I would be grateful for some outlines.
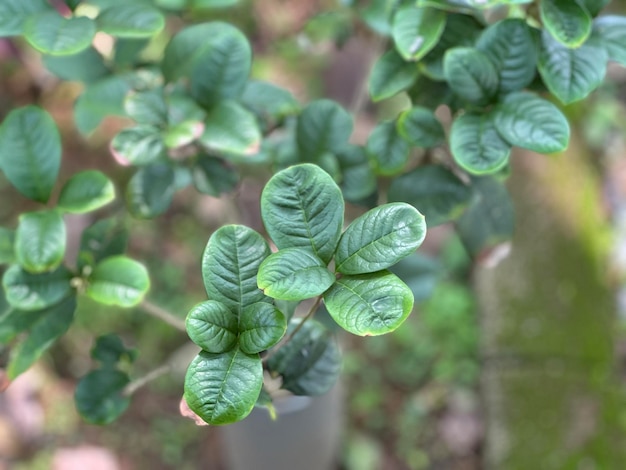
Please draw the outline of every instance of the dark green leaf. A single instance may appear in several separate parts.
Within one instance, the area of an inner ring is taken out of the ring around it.
[[[149,39],[121,38],[117,38],[115,42],[113,59],[115,67],[119,69],[131,69],[135,66],[140,64],[142,59],[142,53],[146,48],[149,42]]]
[[[421,74],[414,85],[407,91],[413,106],[420,106],[425,107],[434,111],[439,106],[443,104],[448,105],[453,110],[459,109],[459,100],[454,94],[446,82],[442,82],[434,81]]]
[[[166,212],[172,201],[175,190],[175,173],[172,167],[166,164],[152,164],[141,168],[135,173],[129,182],[126,189],[126,203],[129,211],[133,216],[141,218],[151,218]]]
[[[190,339],[204,350],[213,353],[221,353],[229,351],[237,344],[238,336],[238,317],[223,303],[213,300],[209,300],[196,305],[189,311],[186,320],[186,328]]]
[[[12,265],[4,274],[2,281],[3,286],[5,290],[7,302],[13,307],[20,310],[29,311],[41,310],[56,305],[69,295],[72,289],[70,283],[72,275],[66,268],[62,266],[51,272],[39,274],[32,274],[25,271],[17,265]]]
[[[103,425],[111,423],[124,413],[130,403],[130,398],[122,393],[129,381],[127,374],[119,370],[105,369],[98,369],[90,372],[79,381],[75,391],[75,401],[77,410],[86,421],[93,424]]]
[[[124,103],[124,107],[127,115],[138,123],[141,124],[156,126],[163,126],[167,124],[168,120],[168,109],[163,90],[163,88],[157,88],[155,89],[137,92],[132,90],[126,97]]]
[[[598,36],[601,41],[601,45],[605,47],[608,53],[608,59],[617,62],[626,67],[626,17],[613,15],[608,15],[597,18],[594,22],[593,27],[594,34]]]
[[[55,269],[63,260],[66,247],[66,228],[61,214],[57,211],[43,211],[23,213],[19,218],[19,223],[16,233],[15,246],[16,258],[19,264],[27,271],[34,273],[38,273]]]
[[[127,3],[123,3],[102,10],[96,20],[99,30],[117,37],[131,38],[152,37],[162,30],[165,24],[165,20],[162,14],[156,9],[147,4]]]
[[[437,286],[443,273],[443,269],[440,262],[436,259],[416,252],[414,255],[405,258],[391,268],[390,270],[402,280],[411,289],[416,303],[429,299]]]
[[[247,306],[242,312],[239,323],[239,345],[242,351],[249,354],[259,353],[270,348],[279,342],[284,335],[287,329],[287,324],[286,319],[282,312],[272,305],[267,303],[257,303]]]
[[[81,238],[80,247],[78,257],[78,267],[82,271],[84,267],[89,266],[93,267],[100,261],[110,256],[123,254],[126,250],[128,239],[128,232],[123,223],[115,219],[111,218],[98,221],[83,231]]]
[[[123,165],[135,165],[140,166],[164,160],[167,156],[166,149],[160,131],[157,127],[149,125],[139,125],[134,127],[128,128],[123,130],[116,135],[111,142],[110,147],[111,152],[116,160]]]
[[[204,131],[199,141],[207,150],[220,153],[233,154],[241,156],[248,156],[256,154],[260,147],[262,137],[255,116],[235,102],[227,101],[221,102],[211,109],[206,118]]]
[[[446,80],[453,91],[463,99],[478,104],[485,104],[495,95],[498,90],[499,84],[498,72],[493,64],[486,54],[477,49],[464,47],[459,47],[448,50],[444,57],[444,73]]]
[[[371,98],[375,102],[394,96],[412,86],[419,74],[418,69],[415,63],[405,61],[394,48],[388,51],[377,60],[369,76],[368,86]]]
[[[86,294],[94,300],[107,305],[115,305],[123,307],[131,307],[140,303],[150,287],[150,280],[146,268],[140,263],[124,256],[118,256],[108,257],[97,264],[87,280]]]
[[[47,310],[24,311],[8,307],[7,310],[0,308],[0,344],[7,345],[17,337],[21,333],[33,327],[42,316],[46,314]]]
[[[125,115],[123,104],[124,99],[131,86],[131,75],[115,75],[103,79],[89,85],[80,97],[76,100],[74,111],[74,118],[77,129],[83,134],[87,134],[93,131],[100,123],[105,118],[111,115],[121,116]]]
[[[395,121],[383,121],[376,126],[368,138],[366,146],[366,151],[371,161],[374,172],[381,175],[390,176],[395,175],[401,172],[407,163],[410,151],[410,147],[408,142],[400,136],[397,130]]]
[[[114,368],[118,362],[125,359],[132,363],[137,355],[137,351],[134,349],[130,349],[125,346],[120,336],[116,334],[111,333],[98,337],[91,351],[91,357],[95,360],[101,362],[104,368]]]
[[[15,250],[14,246],[15,240],[15,231],[7,229],[3,227],[0,227],[0,264],[9,264],[15,262]]]
[[[55,11],[46,11],[30,17],[25,21],[23,32],[25,38],[32,47],[45,54],[56,55],[71,55],[88,48],[91,44],[96,32],[96,27],[94,21],[86,17],[75,17],[65,18]]]
[[[88,170],[74,174],[64,185],[59,196],[58,207],[62,210],[74,213],[83,213],[95,210],[106,205],[115,199],[115,189],[108,177],[99,171],[95,170]]]
[[[107,75],[110,71],[105,64],[102,56],[93,47],[89,47],[73,55],[57,56],[43,55],[43,63],[47,69],[61,79],[68,80],[82,81],[88,83],[93,82]]]
[[[251,80],[247,82],[241,97],[241,102],[244,106],[252,111],[263,120],[270,120],[279,121],[288,116],[296,114],[300,111],[300,104],[289,91],[267,82],[255,80]]]
[[[232,191],[237,185],[239,181],[239,174],[223,160],[215,157],[201,155],[198,159],[196,164],[193,168],[192,176],[194,185],[199,192],[212,196],[217,197],[224,193]]]
[[[399,135],[414,147],[429,148],[439,145],[445,141],[445,134],[442,125],[436,117],[433,111],[423,107],[417,106],[401,113],[397,120],[396,126]]]
[[[577,0],[593,17],[597,16],[600,12],[611,0]]]
[[[297,123],[296,136],[300,160],[304,161],[313,162],[320,158],[326,153],[336,153],[347,143],[353,129],[352,117],[337,103],[330,100],[325,99],[313,101],[308,104],[299,117]]]
[[[539,4],[539,10],[541,19],[544,27],[557,41],[570,48],[574,48],[578,47],[585,42],[591,33],[592,25],[591,17],[585,8],[576,1],[568,0],[542,0]]]
[[[24,22],[31,16],[37,13],[53,9],[47,0],[4,0],[0,2],[0,37],[13,36],[19,36],[22,32]]]
[[[397,10],[393,19],[392,34],[396,48],[401,55],[407,60],[417,61],[424,57],[428,52],[434,48],[443,32],[446,21],[446,15],[441,10],[424,7],[406,6]]]
[[[349,145],[336,154],[342,176],[342,179],[340,187],[344,197],[347,201],[354,202],[359,201],[375,193],[377,186],[376,176],[372,170],[370,163],[364,148],[359,146]]]

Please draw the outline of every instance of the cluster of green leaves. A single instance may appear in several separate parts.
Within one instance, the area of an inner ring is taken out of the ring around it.
[[[412,312],[414,298],[411,289],[387,269],[412,254],[422,243],[426,232],[424,217],[413,207],[405,203],[390,203],[370,210],[353,221],[343,232],[344,202],[340,188],[324,170],[312,164],[299,164],[278,172],[268,182],[261,196],[261,213],[266,231],[278,249],[274,254],[260,234],[245,226],[230,225],[220,228],[211,236],[203,257],[202,273],[209,300],[197,305],[189,312],[186,323],[189,336],[203,350],[189,366],[185,383],[185,399],[192,410],[209,424],[226,424],[245,418],[260,397],[263,383],[263,361],[259,354],[278,344],[288,330],[288,320],[299,302],[317,297],[312,313],[322,299],[327,310],[336,323],[349,332],[361,336],[381,335],[395,330]],[[326,392],[333,384],[339,371],[338,349],[321,323],[306,319],[293,319],[289,324],[291,332],[283,344],[269,355],[265,365],[271,374],[282,377],[282,387],[296,394],[314,395]]]

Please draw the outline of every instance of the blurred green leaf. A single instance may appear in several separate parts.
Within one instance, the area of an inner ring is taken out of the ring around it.
[[[401,92],[411,87],[417,78],[419,72],[415,63],[405,61],[395,49],[391,49],[377,59],[369,76],[368,84],[369,92],[373,102],[377,102],[392,97]]]
[[[399,135],[413,146],[423,148],[430,148],[442,144],[445,140],[445,135],[443,127],[432,111],[426,108],[420,106],[416,106],[401,113],[397,120],[396,126]]]
[[[77,53],[89,47],[96,33],[96,25],[92,19],[85,17],[76,17],[64,18],[56,10],[43,12],[29,17],[24,23],[23,32],[25,38],[32,47],[45,54],[56,55],[69,55]]]
[[[377,181],[364,148],[356,145],[347,145],[341,151],[337,153],[337,159],[339,164],[342,177],[340,186],[344,199],[351,202],[357,202],[375,193],[377,189]]]
[[[250,354],[258,353],[270,348],[279,342],[284,335],[287,329],[287,324],[286,319],[282,312],[272,305],[267,303],[254,303],[244,308],[239,321],[239,345],[243,352]]]
[[[45,210],[36,212],[29,212],[21,214],[19,218],[19,224],[16,232],[15,247],[17,261],[25,270],[34,273],[39,273],[55,269],[63,260],[66,248],[66,227],[60,212],[53,210]]]
[[[133,165],[142,166],[157,162],[166,159],[167,153],[160,130],[156,127],[151,125],[139,125],[134,127],[124,129],[117,134],[110,143],[110,150],[116,160],[123,165]]]
[[[267,82],[255,80],[249,80],[246,84],[240,99],[241,103],[257,115],[260,119],[279,121],[288,116],[297,114],[300,110],[300,104],[290,92],[273,84]]]
[[[15,250],[14,246],[15,240],[15,232],[4,227],[0,227],[0,264],[9,264],[15,262]]]
[[[419,60],[435,47],[444,30],[446,21],[446,16],[441,10],[426,7],[406,6],[397,10],[393,18],[392,33],[396,48],[405,60],[415,61]]]
[[[117,363],[126,358],[130,362],[134,361],[137,355],[137,351],[134,349],[127,348],[124,344],[120,336],[111,332],[110,334],[102,335],[97,338],[95,343],[91,350],[91,357],[95,360],[101,362],[103,368],[113,369]]]
[[[117,37],[132,38],[152,37],[164,28],[165,23],[165,19],[158,9],[146,4],[128,3],[123,3],[101,10],[95,21],[99,30]]]
[[[210,110],[205,121],[204,131],[199,140],[207,150],[220,153],[233,154],[241,156],[250,156],[257,153],[261,144],[261,133],[254,115],[233,101],[225,101],[218,104]]]
[[[97,369],[91,371],[78,382],[74,396],[77,410],[86,421],[93,424],[103,425],[111,423],[124,413],[130,403],[130,398],[121,394],[130,381],[126,373],[118,370],[106,369]]]
[[[152,218],[167,211],[172,202],[175,190],[175,173],[172,167],[167,164],[151,164],[139,169],[130,180],[126,189],[126,202],[129,212],[134,216],[140,218]]]
[[[0,2],[0,37],[17,36],[22,33],[24,23],[30,17],[38,13],[50,10],[53,8],[46,0],[5,0]]]
[[[163,126],[167,124],[168,120],[168,109],[163,90],[163,88],[156,88],[156,89],[141,91],[131,91],[126,97],[124,101],[124,108],[127,115],[138,123],[141,124],[156,126]]]
[[[164,144],[169,149],[177,149],[189,145],[201,137],[205,129],[205,125],[203,122],[194,120],[188,120],[169,127],[162,135]]]
[[[585,42],[591,33],[592,25],[592,20],[587,10],[581,4],[576,1],[568,0],[542,0],[539,4],[539,9],[540,15],[544,28],[559,42],[569,48],[574,48],[578,47]]]
[[[194,306],[189,312],[186,319],[186,329],[190,339],[204,350],[211,353],[223,353],[229,351],[237,344],[239,328],[238,323],[238,316],[231,311],[225,304],[215,300],[209,300]]]
[[[29,311],[34,311],[48,308],[57,304],[69,295],[72,289],[70,283],[72,277],[72,273],[62,266],[51,272],[36,274],[32,274],[23,270],[19,265],[13,265],[5,272],[2,280],[2,284],[6,294],[6,301],[13,307],[20,310]]]
[[[109,73],[109,68],[105,65],[103,57],[93,47],[89,47],[75,54],[62,56],[43,55],[42,59],[45,67],[51,72],[61,79],[68,80],[81,81],[87,83],[93,82],[105,76]]]
[[[74,113],[74,119],[77,129],[83,134],[88,134],[94,130],[104,118],[111,116],[124,116],[125,112],[123,104],[125,96],[131,88],[132,74],[124,74],[122,75],[114,75],[89,84],[87,88],[77,100],[75,104]]]
[[[85,229],[82,234],[78,256],[78,267],[82,271],[85,266],[95,266],[99,261],[111,256],[123,254],[126,250],[128,239],[128,229],[118,220],[110,218],[98,221]]]
[[[83,213],[92,211],[102,207],[115,199],[115,189],[113,184],[106,175],[96,170],[88,170],[74,174],[64,185],[59,196],[58,207],[62,210],[74,213]]]
[[[88,283],[85,293],[93,299],[106,305],[115,305],[123,307],[131,307],[140,303],[150,287],[150,280],[146,268],[140,263],[124,256],[119,255],[106,258],[97,264],[87,279]]]
[[[353,129],[353,120],[349,113],[334,101],[326,99],[311,101],[304,109],[298,118],[296,134],[299,156],[301,161],[314,162],[323,156],[326,152],[334,153],[340,150],[348,141]]]
[[[410,145],[405,139],[401,137],[396,127],[396,121],[387,120],[379,123],[373,130],[368,138],[365,149],[370,159],[373,171],[377,174],[387,176],[392,176],[402,172],[408,161],[410,150]]]
[[[499,84],[498,72],[493,64],[486,54],[475,48],[463,47],[448,49],[444,57],[444,75],[451,89],[464,100],[479,104],[486,104],[495,94],[498,90]]]
[[[609,60],[614,61],[626,67],[626,16],[607,15],[597,18],[593,24],[593,31],[600,39],[600,45],[606,48]]]
[[[222,194],[230,192],[236,187],[239,181],[239,173],[233,168],[227,165],[225,161],[218,158],[205,155],[200,155],[193,169],[192,174],[193,183],[196,189],[200,192],[211,196],[218,197]]]

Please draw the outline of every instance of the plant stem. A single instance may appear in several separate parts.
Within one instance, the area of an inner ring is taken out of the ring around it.
[[[177,329],[181,331],[186,331],[185,321],[159,306],[147,300],[143,300],[139,306],[144,312],[161,320]]]
[[[172,364],[167,363],[151,371],[142,377],[132,381],[126,385],[122,392],[123,396],[130,396],[138,390],[149,383],[159,378],[164,375],[168,374],[172,369]]]

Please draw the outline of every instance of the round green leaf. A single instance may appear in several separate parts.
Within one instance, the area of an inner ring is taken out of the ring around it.
[[[187,120],[171,126],[163,133],[163,142],[168,149],[177,149],[189,145],[201,137],[205,129],[205,125],[204,122],[193,120]]]
[[[261,360],[257,354],[248,355],[236,347],[228,352],[217,354],[202,352],[193,360],[187,371],[184,388],[184,398],[190,409],[206,422],[212,425],[220,425],[233,423],[244,419],[252,410],[261,391],[263,380],[263,369]]]
[[[126,97],[124,101],[124,108],[128,116],[140,124],[156,126],[165,126],[168,122],[168,108],[162,88],[155,88],[157,89],[142,91],[131,91]]]
[[[202,273],[205,287],[209,298],[223,303],[233,312],[239,315],[244,307],[251,304],[268,300],[257,286],[257,275],[259,267],[264,259],[271,254],[268,244],[261,235],[252,229],[241,225],[227,225],[220,228],[212,234],[205,249],[202,261]]]
[[[231,349],[237,344],[238,334],[238,317],[227,306],[220,302],[213,300],[209,300],[196,305],[189,312],[186,319],[186,328],[190,339],[204,350],[213,353],[222,353]]]
[[[593,31],[600,39],[602,44],[606,49],[608,53],[608,59],[617,62],[626,68],[626,17],[614,15],[607,15],[595,19],[593,25]]]
[[[74,213],[82,213],[89,212],[104,206],[115,199],[115,189],[113,184],[106,175],[96,170],[88,170],[75,174],[66,182],[61,191],[57,205],[62,210]]]
[[[303,164],[290,167],[274,175],[264,188],[261,198],[261,213],[266,230],[279,249],[297,247],[309,249],[327,264],[334,254],[343,226],[344,203],[341,191],[331,177],[319,167],[311,164]]]
[[[102,10],[96,20],[97,25],[99,30],[117,37],[130,38],[152,37],[164,28],[165,22],[163,15],[157,9],[146,4],[126,3],[121,3]]]
[[[209,112],[205,121],[204,131],[199,140],[202,145],[208,150],[214,152],[244,156],[256,155],[260,147],[262,137],[255,116],[235,102],[226,101],[219,103]]]
[[[345,274],[358,274],[369,273],[388,268],[403,258],[411,254],[420,246],[426,235],[426,227],[424,216],[417,210],[408,204],[399,202],[382,205],[370,210],[353,221],[342,235],[338,245],[335,257],[336,271]]]
[[[239,323],[239,346],[243,352],[250,354],[255,354],[270,348],[279,342],[284,335],[287,329],[287,324],[286,319],[282,312],[272,305],[267,303],[256,303],[245,307],[241,315]]]
[[[393,19],[392,30],[392,34],[396,48],[404,59],[415,61],[419,60],[427,54],[437,43],[444,30],[446,21],[446,14],[440,10],[424,7],[406,6],[397,10]]]
[[[108,305],[117,305],[123,307],[131,307],[140,303],[150,287],[150,281],[146,268],[140,263],[124,256],[114,256],[105,259],[96,265],[88,280],[86,294],[96,301]]]
[[[424,148],[430,148],[439,145],[445,141],[445,134],[442,126],[438,119],[435,117],[434,112],[424,107],[417,106],[401,113],[397,120],[396,126],[399,135],[413,146]]]
[[[24,22],[30,17],[37,13],[53,9],[48,0],[23,0],[15,1],[7,0],[5,1],[0,1],[0,37],[17,36],[22,33]]]
[[[5,272],[2,280],[2,284],[5,290],[7,302],[13,307],[25,311],[32,311],[45,309],[59,303],[70,294],[72,289],[70,283],[72,275],[65,267],[61,266],[54,271],[40,274],[32,274],[23,270],[19,265],[13,265]]]
[[[424,215],[427,226],[432,227],[451,221],[460,216],[470,202],[471,196],[471,189],[459,179],[450,171],[439,165],[426,165],[418,168],[393,180],[388,191],[388,202],[405,202],[414,206]]]
[[[416,79],[419,73],[418,69],[415,63],[405,61],[394,48],[383,54],[376,62],[369,76],[368,84],[369,92],[373,102],[377,102],[390,97],[394,96],[412,86]]]
[[[172,201],[175,190],[175,174],[174,170],[170,165],[164,164],[152,164],[141,168],[135,173],[129,182],[126,189],[126,202],[129,212],[134,216],[140,218],[151,218],[166,212]]]
[[[500,135],[495,128],[493,113],[483,114],[467,113],[455,119],[451,128],[450,141],[450,148],[455,161],[464,169],[473,174],[484,174],[497,172],[508,163],[511,147]]]
[[[376,126],[368,138],[366,146],[366,151],[371,161],[374,172],[381,175],[390,176],[400,173],[408,162],[410,147],[408,142],[400,136],[397,130],[395,121],[383,121]]]
[[[44,55],[42,58],[44,64],[47,69],[61,79],[66,80],[81,81],[87,83],[93,82],[107,75],[110,71],[105,64],[102,56],[92,47],[88,47],[78,53],[64,56],[56,56]]]
[[[25,38],[32,47],[43,53],[53,55],[68,55],[76,53],[88,48],[91,44],[96,32],[96,27],[94,21],[86,17],[77,17],[65,18],[54,10],[44,12],[30,17],[25,22],[23,32]]]
[[[25,270],[34,273],[38,273],[55,269],[63,260],[66,247],[66,228],[61,214],[56,211],[40,211],[36,212],[23,213],[19,218],[19,223],[16,233],[15,247],[17,261]]]
[[[499,82],[498,73],[494,65],[486,54],[477,49],[465,47],[458,47],[448,50],[444,57],[444,73],[446,80],[453,91],[464,100],[479,104],[485,104],[498,92]]]
[[[540,15],[544,28],[558,41],[567,47],[572,48],[576,48],[585,42],[591,33],[592,25],[591,17],[585,8],[576,1],[568,0],[542,0],[539,4],[539,9]]]
[[[339,104],[331,100],[324,99],[310,102],[302,112],[298,119],[296,131],[296,137],[300,160],[314,162],[321,158],[326,153],[336,153],[347,143],[353,129],[353,120],[349,113],[342,108]]]
[[[215,157],[201,155],[193,168],[192,177],[195,188],[201,193],[216,197],[220,196],[221,194],[230,192],[236,187],[239,181],[239,174],[223,160]]]
[[[128,407],[130,403],[130,397],[123,395],[123,391],[130,380],[126,373],[112,369],[98,369],[90,372],[81,379],[77,385],[74,396],[77,410],[86,421],[93,424],[104,425],[115,421]]]
[[[325,263],[307,249],[297,248],[287,248],[267,257],[260,266],[257,280],[258,286],[268,297],[284,300],[303,300],[320,295],[331,286],[336,278],[327,268]]]
[[[116,160],[123,165],[136,165],[141,166],[163,160],[167,157],[166,149],[160,131],[157,127],[149,125],[140,125],[130,128],[124,129],[115,136],[111,142],[110,146],[110,150]]]
[[[559,152],[565,150],[569,144],[570,129],[566,118],[555,105],[533,94],[525,92],[517,92],[507,96],[496,110],[494,123],[498,132],[506,141],[512,145],[543,153]]]
[[[414,300],[413,295],[408,286],[395,275],[387,271],[381,271],[376,273],[354,276],[345,276],[339,279],[324,295],[324,303],[329,313],[338,325],[350,333],[361,336],[372,336],[386,334],[398,328],[405,320],[412,311]]]
[[[538,65],[539,71],[546,86],[564,105],[583,99],[599,86],[603,80],[606,72],[607,54],[605,48],[589,41],[577,48],[571,49],[556,41],[548,32],[543,31]]]
[[[61,142],[59,132],[53,119],[46,111],[34,106],[27,106],[10,111],[0,127],[0,168],[5,174],[8,180],[26,197],[43,203],[47,202],[58,175],[61,159]]]

